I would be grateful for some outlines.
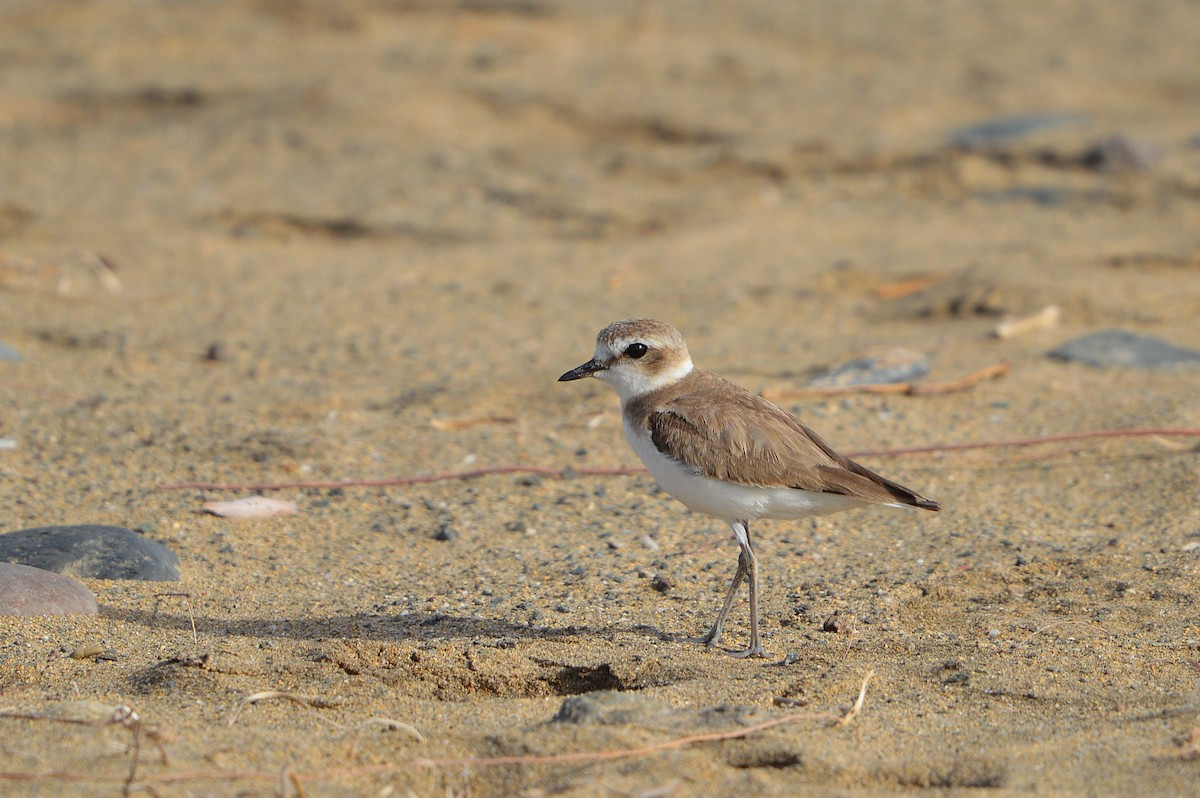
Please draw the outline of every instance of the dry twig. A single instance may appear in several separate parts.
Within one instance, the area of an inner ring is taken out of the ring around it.
[[[897,299],[912,295],[951,277],[955,273],[946,271],[929,275],[923,275],[900,280],[880,285],[871,290],[871,294],[876,299],[885,301]]]
[[[517,755],[482,758],[469,757],[442,759],[415,759],[413,765],[426,768],[445,767],[489,767],[507,765],[559,764],[568,762],[595,761],[606,761],[644,756],[706,742],[720,742],[744,738],[768,729],[802,720],[828,720],[832,725],[843,726],[850,724],[861,712],[865,699],[867,685],[875,673],[869,671],[862,684],[857,698],[850,710],[840,716],[826,712],[808,712],[794,713],[740,729],[681,737],[639,748],[543,755]]]
[[[171,593],[160,593],[155,595],[155,600],[151,617],[152,622],[158,613],[161,600],[167,598],[184,598],[187,609],[194,643],[198,646],[198,637],[193,610],[191,603],[191,593],[169,592]]]
[[[1084,626],[1089,628],[1098,629],[1101,633],[1109,634],[1099,623],[1067,619],[1062,621],[1050,623],[1036,629],[1024,639],[1012,647],[1011,651],[1015,651],[1026,645],[1035,637],[1059,626],[1072,625]]]
[[[448,419],[433,419],[430,423],[433,428],[440,431],[451,431],[486,425],[510,425],[518,423],[518,419],[511,417],[474,417],[470,418]]]
[[[268,690],[255,693],[248,696],[238,704],[227,723],[227,727],[232,727],[236,722],[243,708],[251,704],[266,700],[280,699],[289,701],[311,709],[322,708],[328,708],[340,706],[340,702],[320,696],[307,697],[285,691]],[[345,726],[322,716],[318,713],[314,713],[318,718],[340,729],[345,729]]]
[[[1055,326],[1058,322],[1061,314],[1060,308],[1056,305],[1048,305],[1035,314],[1016,319],[1011,319],[1001,322],[993,331],[994,336],[1001,339],[1007,339],[1033,330]]]
[[[625,476],[646,474],[646,469],[638,467],[599,468],[559,468],[529,465],[504,465],[464,471],[384,479],[366,479],[328,480],[269,483],[224,483],[202,482],[169,483],[157,485],[158,490],[198,489],[203,490],[250,490],[263,491],[293,489],[317,489],[359,487],[387,487],[470,479],[497,474],[531,474],[562,478],[586,476]],[[1020,447],[1089,439],[1127,437],[1200,436],[1200,428],[1152,428],[1090,431],[1032,438],[937,444],[925,446],[849,451],[844,454],[849,457],[882,457],[995,448]]]
[[[646,473],[644,468],[559,468],[525,465],[505,465],[449,473],[383,479],[302,481],[283,483],[217,483],[193,482],[161,484],[157,488],[161,490],[196,489],[209,490],[265,490],[360,487],[385,487],[470,479],[485,476],[503,474],[531,474],[565,478],[575,476],[620,476]]]
[[[823,387],[816,387],[782,390],[768,390],[761,393],[764,398],[775,401],[799,398],[810,398],[862,393],[873,394],[894,394],[914,396],[937,395],[965,391],[983,381],[997,379],[1007,374],[1012,369],[1008,363],[998,363],[978,370],[960,379],[946,382],[921,384],[911,382]]]
[[[131,733],[129,746],[130,762],[127,774],[123,779],[123,795],[127,796],[132,793],[140,759],[141,741],[143,734],[158,748],[163,765],[168,764],[168,757],[158,730],[147,730],[136,710],[126,704],[110,708],[103,707],[103,716],[93,709],[94,702],[81,702],[87,705],[84,714],[92,714],[92,717],[72,717],[44,713],[9,711],[0,712],[0,717],[6,717],[90,726],[101,726],[120,725]],[[91,774],[60,773],[42,774],[0,772],[0,780],[31,781],[46,779],[70,781],[88,781],[97,779]]]
[[[999,440],[976,442],[936,444],[924,446],[859,451],[847,454],[852,457],[881,456],[894,456],[979,449],[1021,447],[1090,439],[1130,437],[1185,436],[1200,436],[1200,428],[1149,428],[1088,431],[1030,438]]]

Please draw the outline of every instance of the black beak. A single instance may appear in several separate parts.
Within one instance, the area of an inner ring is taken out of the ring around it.
[[[559,377],[558,381],[572,381],[591,376],[597,372],[605,370],[607,367],[601,362],[595,359],[593,359],[565,373]]]

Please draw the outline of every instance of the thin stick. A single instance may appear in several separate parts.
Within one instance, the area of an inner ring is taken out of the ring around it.
[[[1107,630],[1098,623],[1070,619],[1061,621],[1050,623],[1036,629],[1030,634],[1016,645],[1012,647],[1011,651],[1015,651],[1026,645],[1035,637],[1059,626],[1072,625],[1084,626],[1096,629],[1103,633],[1108,634]]]
[[[723,741],[741,738],[769,728],[806,719],[827,719],[836,724],[841,718],[829,713],[804,712],[791,714],[752,726],[731,731],[710,733],[677,738],[641,748],[542,755],[513,755],[483,758],[469,757],[442,759],[427,759],[419,758],[413,761],[413,766],[430,768],[470,766],[475,767],[489,767],[505,765],[528,765],[585,761],[603,761],[644,756],[697,743]]]
[[[227,727],[232,727],[236,722],[243,708],[251,704],[266,700],[277,699],[283,699],[311,709],[337,707],[339,704],[322,697],[307,697],[284,691],[269,690],[255,693],[242,700],[235,709],[227,723]],[[340,729],[345,729],[344,725],[331,720],[316,713],[316,717]]]
[[[484,758],[467,757],[435,760],[418,758],[411,763],[415,766],[431,768],[438,767],[458,767],[462,766],[485,767],[516,764],[524,765],[586,761],[604,761],[643,756],[705,742],[718,742],[743,738],[770,728],[807,719],[825,719],[838,726],[849,725],[861,711],[865,699],[867,684],[875,674],[869,671],[860,688],[859,694],[851,709],[841,716],[826,712],[804,712],[791,714],[744,728],[730,731],[709,733],[677,738],[641,748],[545,755],[515,755]]]
[[[838,724],[843,726],[848,725],[855,719],[862,709],[864,702],[868,683],[875,675],[874,671],[869,671],[863,681],[857,699],[851,708],[843,717],[838,720]]]
[[[194,644],[198,645],[198,637],[193,610],[191,604],[191,594],[182,592],[172,592],[170,593],[162,593],[156,594],[151,620],[157,616],[161,600],[165,598],[180,597],[185,599],[192,631]]]
[[[360,479],[256,484],[191,482],[162,484],[156,487],[160,490],[195,489],[212,490],[267,490],[317,488],[363,487],[383,487],[414,484],[425,484],[446,481],[471,479],[490,475],[519,473],[543,475],[565,478],[573,475],[586,476],[621,476],[645,473],[644,468],[568,468],[564,469],[527,465],[504,465],[465,471],[383,479]]]
[[[926,446],[873,450],[864,450],[853,452],[848,455],[854,457],[879,456],[899,456],[903,455],[991,448],[1021,447],[1087,439],[1160,436],[1200,436],[1200,428],[1152,428],[1148,429],[1127,429],[1088,431],[1047,436],[1041,437],[974,442],[937,444]]]
[[[352,479],[302,482],[260,483],[225,483],[203,482],[169,483],[157,485],[158,490],[195,489],[217,491],[245,490],[264,491],[292,489],[363,487],[386,487],[469,479],[492,475],[524,473],[563,478],[578,476],[625,476],[646,474],[646,469],[638,467],[597,468],[558,468],[528,465],[505,465],[466,471],[439,473],[429,475],[366,480]],[[853,451],[845,452],[846,456],[854,458],[872,456],[882,457],[977,449],[1020,447],[1098,438],[1165,436],[1200,436],[1200,428],[1150,428],[1089,431],[1033,438],[938,444],[925,446]]]

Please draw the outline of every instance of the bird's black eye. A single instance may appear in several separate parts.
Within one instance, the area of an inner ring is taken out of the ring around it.
[[[625,354],[634,359],[638,359],[642,357],[647,353],[648,349],[646,344],[640,342],[636,342],[629,345],[624,351]]]

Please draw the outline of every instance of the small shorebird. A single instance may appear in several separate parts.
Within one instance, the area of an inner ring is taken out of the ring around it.
[[[749,582],[750,646],[734,656],[765,657],[758,626],[758,563],[751,545],[749,522],[760,518],[799,519],[871,505],[939,510],[939,504],[875,473],[840,454],[794,416],[757,395],[717,375],[695,368],[682,335],[671,326],[654,318],[617,321],[598,333],[594,358],[560,376],[559,382],[594,376],[610,384],[620,397],[625,438],[663,489],[693,510],[727,520],[741,549],[737,569],[716,620],[708,633],[688,640],[716,647],[743,578]]]

